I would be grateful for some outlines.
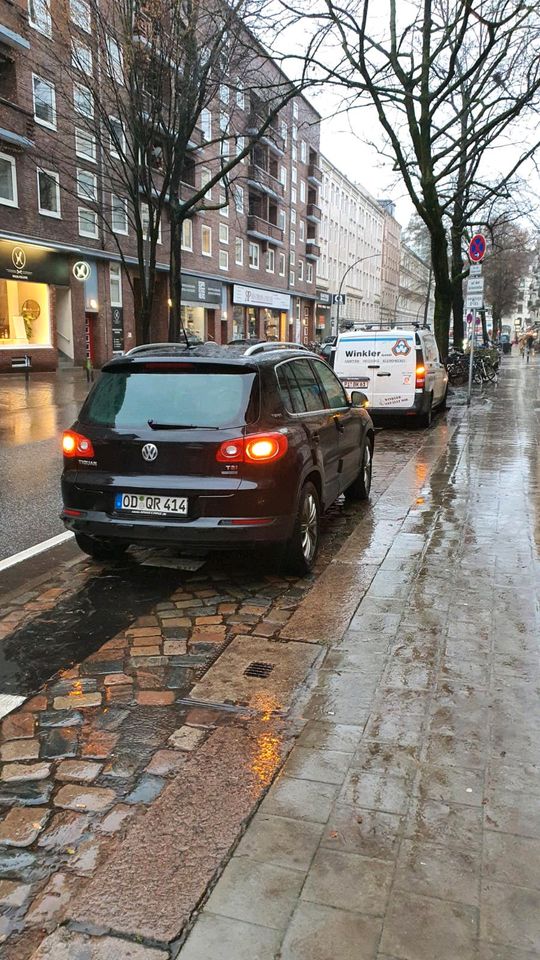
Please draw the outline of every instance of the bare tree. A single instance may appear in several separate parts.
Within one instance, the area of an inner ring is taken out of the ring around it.
[[[525,145],[519,123],[525,113],[536,105],[540,86],[540,61],[535,50],[540,32],[540,8],[524,0],[400,0],[322,0],[317,6],[299,12],[313,23],[319,46],[312,59],[320,74],[346,90],[350,109],[372,102],[385,138],[385,150],[400,173],[417,212],[430,232],[432,262],[436,285],[435,328],[442,355],[446,356],[454,291],[461,277],[448,252],[449,225],[454,217],[452,243],[461,245],[463,224],[474,219],[492,198],[498,195],[540,144],[537,129],[530,130]],[[502,161],[495,157],[495,148],[514,141],[514,152]]]
[[[531,249],[529,234],[518,225],[502,220],[490,230],[491,249],[490,254],[485,263],[484,272],[486,287],[486,301],[491,304],[493,319],[493,338],[500,334],[503,319],[514,307],[517,301],[520,280],[526,275],[534,255]]]
[[[149,339],[156,290],[157,270],[162,233],[170,245],[169,339],[178,340],[181,330],[183,224],[197,212],[235,204],[238,194],[234,184],[246,175],[241,165],[258,139],[276,136],[279,111],[307,85],[305,64],[296,81],[288,79],[258,39],[275,22],[276,11],[269,11],[263,0],[119,0],[106,4],[101,0],[65,1],[56,26],[64,41],[66,103],[74,106],[79,149],[95,162],[98,175],[78,176],[76,163],[60,143],[50,156],[39,160],[65,172],[63,182],[98,220],[126,266],[136,260],[136,289],[131,270],[126,275],[135,292],[143,340]],[[124,224],[129,224],[134,241],[126,240]]]

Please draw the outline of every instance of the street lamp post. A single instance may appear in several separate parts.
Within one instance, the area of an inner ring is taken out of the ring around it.
[[[336,328],[336,337],[339,333],[339,324],[341,300],[343,285],[346,278],[352,269],[360,263],[378,256],[382,256],[382,250],[381,252],[364,257],[359,258],[350,265],[344,273],[341,278],[337,296]]]

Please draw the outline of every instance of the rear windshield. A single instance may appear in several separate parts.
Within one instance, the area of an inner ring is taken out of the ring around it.
[[[146,426],[150,420],[156,425],[173,426],[229,428],[242,426],[256,419],[258,414],[257,374],[251,370],[194,368],[190,370],[178,370],[151,372],[143,367],[104,372],[86,400],[79,417],[82,422],[110,427],[125,428]]]

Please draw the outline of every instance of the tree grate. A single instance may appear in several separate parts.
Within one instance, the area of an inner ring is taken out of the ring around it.
[[[274,668],[275,664],[264,662],[254,661],[245,669],[244,676],[264,679],[268,677]]]

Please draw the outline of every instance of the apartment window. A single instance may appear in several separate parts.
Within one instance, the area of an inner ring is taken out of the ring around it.
[[[245,136],[238,136],[236,139],[236,155],[239,156],[245,148]],[[246,162],[246,155],[240,160],[241,164]]]
[[[200,172],[200,178],[201,188],[204,188],[209,182],[211,178],[211,172],[209,168],[203,167]],[[205,197],[210,200],[212,196],[212,189],[210,188],[206,193]]]
[[[282,121],[281,122],[280,131],[282,139],[284,140],[286,146],[287,142],[288,134],[288,130],[286,122]]]
[[[219,127],[221,132],[227,135],[229,126],[229,117],[224,111],[220,111],[219,118]]]
[[[78,221],[79,235],[93,238],[97,238],[98,234],[98,217],[96,211],[83,207],[78,207]]]
[[[299,113],[299,109],[297,101],[293,101],[292,109],[293,117],[294,119],[298,119]]]
[[[291,182],[294,184],[298,183],[297,182],[297,170],[296,166],[293,166],[291,170]]]
[[[182,224],[182,235],[181,246],[183,250],[193,251],[193,236],[192,221],[189,219],[185,219]]]
[[[298,278],[301,282],[304,278],[304,261],[300,259],[299,258],[298,265]]]
[[[109,275],[110,303],[112,307],[122,307],[122,286],[121,269],[120,265],[111,263],[109,266]]]
[[[229,104],[230,92],[229,87],[225,84],[220,84],[219,89],[219,97],[222,103]]]
[[[229,229],[228,225],[219,223],[219,243],[229,244]]]
[[[292,139],[293,141],[297,141],[298,137],[298,129],[297,125],[293,123],[291,133]]]
[[[107,36],[106,41],[110,73],[113,79],[119,84],[124,84],[123,63],[123,57],[121,48],[115,37]]]
[[[92,53],[90,47],[76,40],[72,40],[72,66],[75,68],[88,75],[92,74]]]
[[[291,147],[291,156],[293,163],[296,163],[298,158],[298,153],[296,144],[293,143]]]
[[[266,253],[266,271],[270,273],[275,273],[275,254],[274,250],[270,248]]]
[[[37,123],[52,129],[56,129],[56,103],[55,88],[53,84],[35,75],[32,75],[34,117]]]
[[[286,265],[285,254],[281,253],[279,253],[279,276],[285,276],[285,269]]]
[[[302,243],[305,239],[305,223],[302,219],[299,223],[299,238]]]
[[[295,264],[295,253],[296,252],[292,251],[290,253],[290,265],[292,268]]]
[[[294,230],[290,230],[290,242],[291,246],[295,246],[296,242],[296,233]]]
[[[146,203],[141,203],[140,207],[141,223],[143,238],[146,240],[150,240],[150,228],[149,205]],[[162,243],[161,232],[161,221],[159,222],[157,234],[157,243]],[[154,229],[155,227],[155,213],[154,215]]]
[[[237,186],[235,190],[235,196],[236,210],[238,214],[243,214],[245,209],[244,200],[244,192],[241,186]]]
[[[119,197],[111,193],[111,228],[113,232],[124,235],[128,235],[128,222],[127,199]]]
[[[249,260],[249,264],[250,268],[255,269],[259,269],[259,263],[260,249],[258,244],[250,242],[248,248]]]
[[[307,273],[306,277],[307,283],[313,283],[314,273],[313,268],[313,264],[311,263],[307,263],[306,271]]]
[[[300,182],[300,201],[305,204],[306,198],[306,183],[303,179]]]
[[[201,111],[200,118],[200,124],[203,134],[205,141],[210,141],[212,137],[212,119],[211,114],[209,110],[205,108]]]
[[[287,170],[285,166],[284,165],[280,165],[279,170],[279,180],[281,184],[285,187],[286,187],[287,183]]]
[[[222,270],[229,270],[229,255],[228,251],[220,249],[219,254],[219,268]]]
[[[115,158],[120,158],[126,147],[126,140],[122,122],[117,118],[111,116],[108,118],[110,145],[110,155]]]
[[[29,0],[28,6],[29,12],[29,21],[31,26],[47,36],[51,37],[51,19],[49,5],[47,0]]]
[[[89,118],[93,117],[94,109],[93,98],[91,90],[85,85],[78,83],[74,83],[73,90],[73,102],[75,112]]]
[[[14,207],[18,207],[18,201],[16,171],[16,162],[14,158],[6,154],[0,153],[0,204]]]
[[[220,215],[228,218],[229,214],[228,196],[227,192],[224,188],[220,188]]]
[[[243,265],[244,244],[242,239],[236,237],[235,244],[235,263],[238,265]]]
[[[295,187],[291,187],[291,203],[296,205],[297,201],[297,191]]]
[[[96,160],[96,140],[95,136],[79,128],[75,128],[75,149],[76,155],[95,162]]]
[[[245,95],[243,85],[239,81],[236,93],[236,102],[238,107],[243,110],[245,107]]]
[[[280,209],[278,215],[278,224],[281,230],[285,232],[287,225],[287,219],[285,211],[282,209]],[[291,215],[292,213],[295,211],[291,211]]]
[[[212,232],[210,227],[206,225],[202,225],[201,230],[201,250],[203,255],[210,257],[212,254]]]
[[[76,176],[77,178],[77,195],[83,199],[90,201],[97,201],[97,178],[95,174],[86,170],[78,168]]]
[[[90,6],[87,0],[70,0],[70,18],[78,27],[90,33],[91,31],[91,25]]]
[[[289,284],[292,288],[295,284],[295,277],[294,270],[290,270],[289,273]]]
[[[297,215],[296,210],[291,210],[290,218],[291,220],[291,225],[292,225],[296,224],[297,220]]]
[[[301,141],[300,146],[300,156],[302,164],[307,162],[307,144],[305,141]]]

